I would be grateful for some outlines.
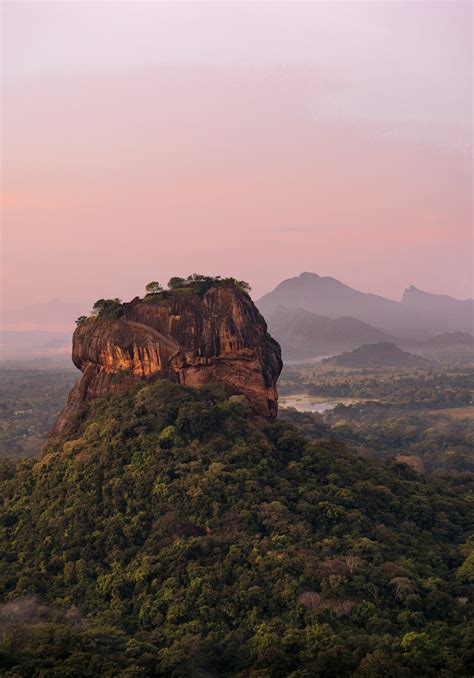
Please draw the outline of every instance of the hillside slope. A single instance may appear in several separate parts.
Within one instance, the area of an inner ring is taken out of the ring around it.
[[[352,349],[363,344],[384,341],[394,341],[393,337],[355,318],[349,316],[338,318],[331,318],[314,314],[302,309],[289,309],[279,305],[268,319],[268,325],[272,335],[281,344],[284,359],[315,357]]]
[[[373,367],[371,368],[396,367],[425,368],[430,365],[430,361],[422,357],[402,350],[392,343],[388,342],[380,342],[375,344],[363,345],[351,351],[324,360],[325,363],[350,368],[358,368]]]
[[[470,361],[474,361],[474,338],[470,333],[464,332],[455,332],[451,333],[443,333],[423,342],[418,342],[413,344],[407,343],[403,345],[403,348],[415,353],[431,359],[457,359]]]
[[[239,677],[472,676],[473,656],[468,621],[473,605],[466,588],[473,574],[466,537],[474,522],[467,478],[424,479],[403,465],[384,466],[358,457],[334,441],[309,442],[288,424],[250,417],[244,397],[227,397],[217,388],[193,389],[163,380],[150,385],[137,383],[124,394],[95,399],[93,417],[68,438],[51,445],[42,458],[2,467],[1,596],[0,617],[3,633],[0,650],[4,676],[234,676]]]

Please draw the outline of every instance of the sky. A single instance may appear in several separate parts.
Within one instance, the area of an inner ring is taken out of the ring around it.
[[[1,107],[2,157],[2,306],[14,309],[55,299],[91,302],[100,297],[119,296],[125,300],[143,292],[146,282],[199,272],[249,280],[256,299],[284,279],[308,270],[337,278],[357,288],[398,299],[407,285],[460,298],[472,296],[472,5],[463,1],[282,2],[14,2],[2,2]]]

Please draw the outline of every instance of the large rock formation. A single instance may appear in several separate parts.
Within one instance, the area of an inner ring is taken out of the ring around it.
[[[53,435],[57,435],[68,429],[91,400],[106,393],[122,391],[138,380],[165,377],[196,388],[212,382],[224,383],[230,392],[245,395],[254,411],[266,417],[276,417],[278,396],[276,385],[282,366],[280,346],[268,333],[265,321],[247,294],[233,284],[211,287],[202,297],[190,291],[171,293],[164,298],[158,295],[124,304],[119,319],[91,319],[78,326],[73,335],[73,362],[83,373],[71,391],[68,400],[53,429]]]

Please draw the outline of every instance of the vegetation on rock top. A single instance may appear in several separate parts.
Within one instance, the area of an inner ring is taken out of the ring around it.
[[[159,304],[167,301],[172,295],[193,294],[201,297],[210,289],[214,287],[231,286],[245,293],[250,292],[251,288],[247,282],[236,279],[232,277],[210,276],[199,274],[192,274],[186,278],[176,277],[171,277],[165,290],[158,281],[152,281],[145,286],[146,294],[142,301]],[[120,298],[100,299],[95,302],[91,316],[79,316],[75,324],[79,326],[95,319],[117,319],[123,315],[124,306]]]

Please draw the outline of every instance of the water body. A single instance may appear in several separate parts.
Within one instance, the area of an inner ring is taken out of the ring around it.
[[[315,398],[308,395],[299,394],[297,395],[293,395],[283,396],[279,398],[279,407],[284,408],[294,408],[302,412],[317,412],[321,413],[334,408],[340,401],[317,401]]]

